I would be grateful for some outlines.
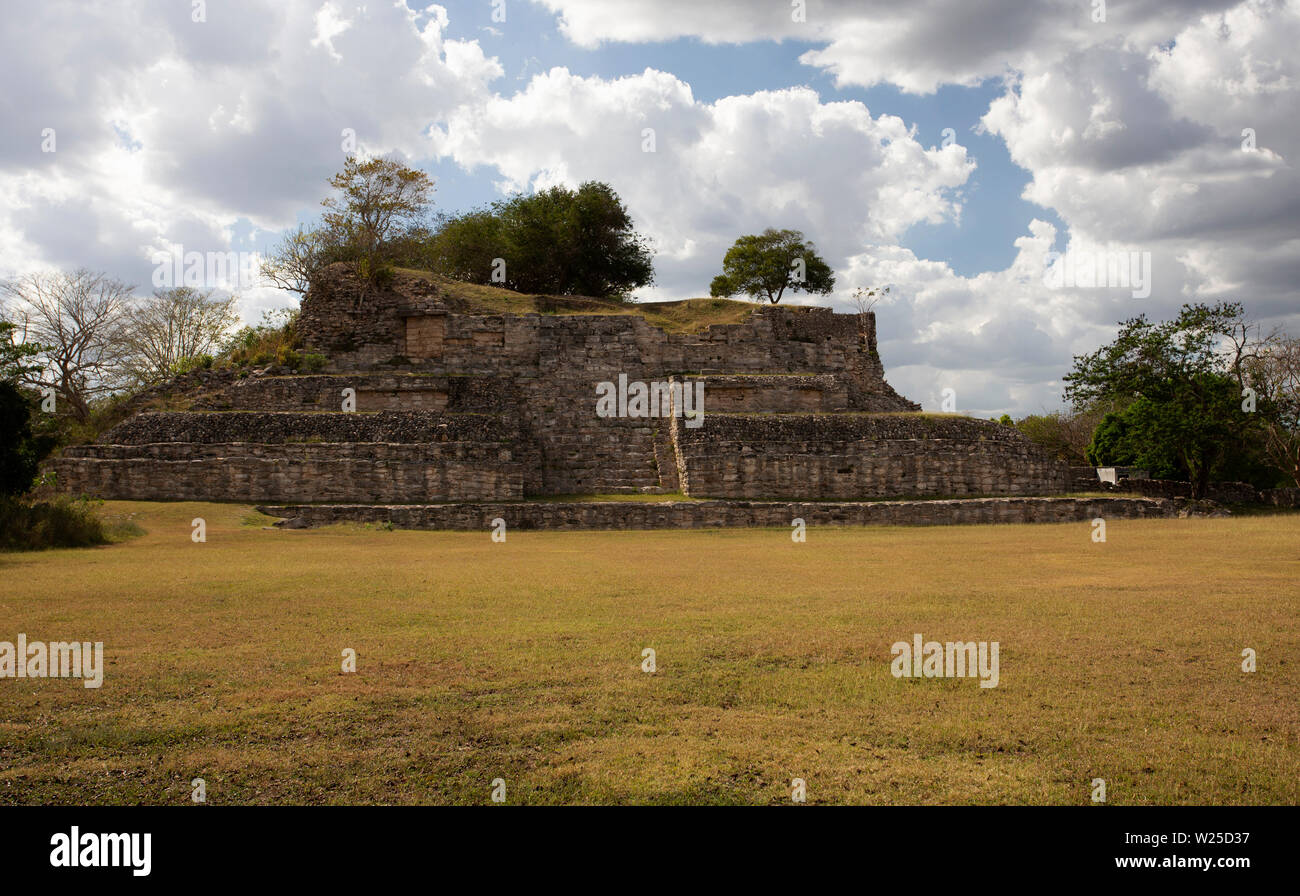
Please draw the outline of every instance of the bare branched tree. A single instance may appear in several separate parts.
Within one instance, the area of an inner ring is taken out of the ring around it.
[[[328,243],[330,236],[323,231],[300,226],[296,231],[285,236],[280,243],[262,262],[260,273],[276,287],[305,295],[317,271],[331,260]]]
[[[133,287],[101,273],[80,269],[73,272],[34,273],[0,284],[0,292],[10,300],[9,313],[17,327],[18,342],[39,345],[39,371],[26,373],[23,380],[33,387],[53,386],[60,401],[80,423],[89,419],[91,401],[125,386],[123,362],[125,350],[122,338],[122,324]]]
[[[1300,487],[1300,338],[1275,331],[1267,337],[1258,341],[1243,360],[1243,381],[1256,391],[1258,406],[1263,417],[1264,450],[1269,462],[1287,476],[1296,487]]]
[[[122,338],[125,350],[124,362],[127,373],[135,385],[145,385],[158,382],[173,374],[181,364],[216,350],[239,322],[236,297],[214,298],[211,290],[205,293],[190,287],[156,290],[152,297],[130,305],[124,317]]]

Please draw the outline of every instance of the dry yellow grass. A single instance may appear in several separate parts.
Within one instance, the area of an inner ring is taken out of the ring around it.
[[[188,803],[191,778],[205,778],[209,803],[484,803],[500,777],[511,803],[790,803],[790,779],[805,778],[811,803],[1087,803],[1092,778],[1105,778],[1110,803],[1298,803],[1300,792],[1300,516],[1110,522],[1106,544],[1092,544],[1088,525],[810,530],[807,544],[793,544],[787,531],[514,533],[497,545],[484,533],[397,532],[341,527],[315,531],[266,531],[247,508],[227,505],[111,503],[106,512],[132,515],[147,534],[108,548],[0,556],[0,638],[103,640],[109,665],[100,691],[66,680],[0,680],[0,803]],[[981,690],[974,679],[897,680],[889,674],[890,645],[917,632],[938,640],[999,640],[1001,685]],[[191,543],[190,520],[207,519],[208,543]],[[357,650],[358,672],[341,674],[341,650]],[[1258,650],[1258,672],[1240,670],[1245,647]],[[646,647],[657,651],[657,674],[640,671]]]
[[[537,296],[493,286],[470,283],[412,269],[398,269],[404,274],[435,282],[440,289],[442,299],[468,313],[509,314],[541,313],[564,315],[615,315],[640,316],[666,332],[699,333],[716,324],[737,324],[747,319],[758,306],[755,302],[722,298],[699,298],[661,302],[624,302],[579,296]],[[798,311],[801,306],[784,306]]]

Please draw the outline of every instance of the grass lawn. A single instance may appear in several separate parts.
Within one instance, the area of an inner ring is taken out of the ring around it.
[[[806,779],[808,803],[1089,803],[1091,779],[1104,778],[1110,803],[1300,803],[1300,515],[1109,522],[1106,544],[1093,544],[1090,524],[809,530],[807,544],[793,544],[787,530],[511,534],[499,545],[484,533],[429,533],[350,527],[280,532],[242,505],[108,503],[105,514],[130,518],[145,534],[104,548],[0,555],[0,639],[104,641],[107,667],[98,691],[66,679],[0,679],[0,803],[189,803],[191,778],[205,779],[208,803],[488,803],[493,779],[505,779],[507,803],[790,803],[790,779]],[[894,679],[889,646],[920,632],[928,639],[1000,642],[1000,685],[982,690],[975,679]],[[206,518],[207,543],[190,541],[192,518]],[[357,650],[357,673],[339,670],[344,648]],[[656,650],[657,673],[641,671],[643,648]],[[1258,672],[1243,673],[1241,652],[1258,652]]]

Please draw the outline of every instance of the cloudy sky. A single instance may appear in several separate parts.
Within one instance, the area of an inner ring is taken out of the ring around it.
[[[352,133],[362,154],[399,153],[435,177],[439,210],[466,210],[508,193],[596,179],[612,183],[656,248],[656,286],[639,294],[646,300],[702,296],[733,239],[769,226],[802,229],[838,273],[834,302],[844,311],[854,286],[891,286],[889,299],[877,307],[882,356],[893,385],[931,410],[950,387],[962,412],[1023,414],[1056,408],[1071,357],[1109,339],[1116,321],[1140,313],[1165,318],[1185,301],[1239,299],[1255,319],[1300,331],[1300,9],[1296,3],[1204,0],[914,0],[708,0],[504,0],[426,5],[420,0],[120,0],[106,4],[47,0],[5,14],[0,47],[0,277],[48,267],[99,269],[149,290],[158,251],[266,251],[286,229],[313,218]],[[1091,285],[1081,273],[1106,256],[1149,262],[1149,287]],[[295,301],[290,295],[244,283],[238,289],[246,318]]]

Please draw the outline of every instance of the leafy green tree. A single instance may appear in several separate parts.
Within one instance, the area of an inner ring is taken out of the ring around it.
[[[1120,412],[1108,414],[1097,427],[1087,451],[1088,462],[1095,466],[1133,466],[1148,470],[1153,477],[1159,479],[1181,479],[1187,476],[1186,467],[1174,445],[1169,442],[1169,434],[1183,428],[1183,421],[1177,420],[1178,406],[1158,405],[1145,398],[1140,398]]]
[[[1092,440],[1085,452],[1087,462],[1094,466],[1137,466],[1136,453],[1129,438],[1130,426],[1123,413],[1112,413],[1106,415],[1094,431]]]
[[[1195,496],[1203,496],[1211,479],[1225,471],[1247,469],[1260,441],[1260,416],[1243,412],[1240,382],[1222,346],[1243,326],[1243,308],[1238,302],[1212,305],[1185,305],[1174,320],[1153,325],[1142,315],[1122,323],[1117,339],[1088,355],[1074,357],[1074,370],[1066,376],[1066,398],[1078,403],[1113,401],[1125,406],[1126,410],[1101,424],[1090,448],[1090,459],[1103,464],[1130,463],[1151,468],[1153,475],[1177,473],[1191,481]]]
[[[37,474],[40,462],[54,448],[54,438],[35,434],[32,425],[32,400],[19,386],[9,381],[0,381],[0,498],[11,497],[23,494],[30,488]]]
[[[40,462],[54,448],[54,437],[35,434],[32,425],[33,400],[20,384],[21,378],[35,370],[37,365],[29,361],[40,352],[37,346],[18,344],[13,341],[14,324],[0,320],[0,499],[23,494],[30,488],[37,474]]]
[[[490,283],[494,270],[494,258],[505,258],[508,253],[502,220],[493,208],[489,207],[442,218],[436,228],[432,243],[432,253],[435,259],[433,269],[453,279],[483,284]],[[505,273],[509,275],[511,266],[507,265]]]
[[[333,235],[337,242],[354,247],[362,259],[376,259],[381,248],[405,227],[422,222],[431,204],[434,184],[424,172],[412,168],[395,159],[379,158],[360,160],[356,156],[347,158],[343,170],[331,178],[330,182],[337,194],[322,201],[326,210],[322,217],[325,231]]]
[[[831,269],[799,231],[768,229],[761,234],[741,236],[727,252],[723,261],[723,273],[713,278],[709,293],[715,297],[726,297],[742,293],[757,299],[765,298],[772,304],[778,303],[785,291],[829,294],[834,288],[834,277]]]
[[[16,342],[17,328],[12,322],[0,319],[0,381],[19,383],[27,376],[40,371],[40,364],[36,359],[43,350],[38,344]]]
[[[653,254],[648,240],[635,231],[630,214],[614,190],[605,183],[586,182],[574,190],[559,186],[537,193],[500,200],[489,207],[442,219],[432,241],[437,270],[456,279],[501,286],[521,292],[626,299],[633,289],[653,283]]]

